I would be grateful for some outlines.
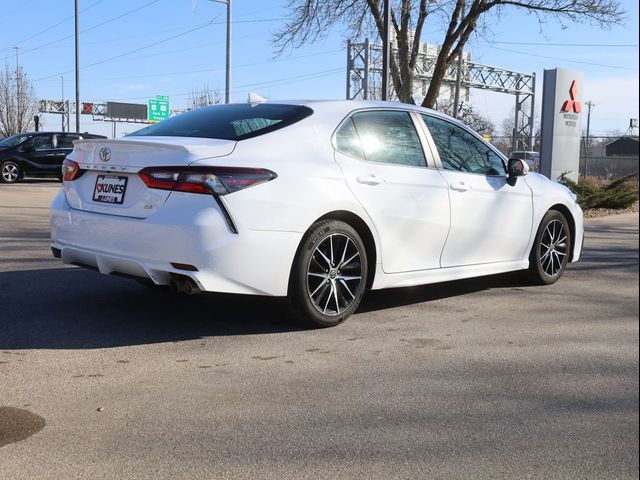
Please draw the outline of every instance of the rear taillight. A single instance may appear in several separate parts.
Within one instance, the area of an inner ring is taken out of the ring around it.
[[[231,167],[151,167],[140,170],[139,175],[148,188],[186,192],[192,193],[225,195],[252,186],[275,179],[277,175],[270,170],[253,168]]]
[[[62,173],[63,181],[72,181],[76,179],[81,176],[84,171],[80,169],[79,165],[75,162],[67,159],[65,159],[62,164]]]

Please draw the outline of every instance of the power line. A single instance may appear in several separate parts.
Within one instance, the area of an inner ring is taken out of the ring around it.
[[[202,48],[207,48],[214,45],[218,45],[225,42],[223,41],[216,41],[178,49],[168,51],[168,50],[156,53],[151,53],[146,55],[142,55],[126,58],[127,61],[149,58],[159,56],[165,56],[169,54],[187,51],[191,51]],[[235,37],[236,40],[250,38],[268,33],[270,31],[261,31],[259,32]],[[52,81],[46,79],[49,77],[40,77],[40,79],[31,81],[35,82]],[[43,69],[36,69],[31,71],[52,71],[51,67]],[[162,72],[153,76],[161,75],[165,72]],[[103,77],[95,80],[101,80],[106,79]],[[119,77],[122,78],[135,78],[133,77]],[[144,75],[148,77],[153,75]],[[59,68],[62,66],[54,67],[55,68]],[[119,60],[114,60],[112,61],[116,62]],[[209,71],[207,70],[199,70],[202,71]],[[171,30],[175,32],[175,29]]]
[[[74,18],[76,15],[72,15],[49,27],[20,41],[16,42],[17,46],[25,43],[32,39],[37,37],[61,25]],[[90,9],[103,2],[105,0],[98,0],[81,11],[81,12],[85,12]],[[0,50],[3,51],[14,47],[7,47]]]
[[[91,67],[112,61],[144,49],[178,38],[211,25],[212,21],[188,30],[179,34],[169,37],[135,49],[131,50],[127,52],[95,62],[87,65],[83,65],[81,68],[85,69]],[[33,81],[39,81],[66,74],[71,72],[68,70],[63,72],[59,72],[55,74],[46,76]]]
[[[284,85],[297,82],[315,79],[337,74],[338,73],[344,73],[344,67],[337,68],[290,77],[275,79],[263,82],[242,85],[231,88],[234,90],[238,90],[253,87],[258,87],[269,88],[275,86]],[[112,99],[110,100],[116,101],[148,99],[148,96],[138,96],[136,97],[124,97]],[[182,97],[191,95],[193,92],[183,92],[181,93],[169,93],[168,96],[175,97]]]
[[[214,21],[221,15],[217,15],[214,19],[210,20],[206,23],[173,36],[163,39],[151,43],[123,53],[115,56],[82,66],[81,68],[89,68],[101,64],[114,61],[118,59],[129,55],[138,51],[140,51],[188,34],[210,25],[222,24],[224,22],[218,22]],[[49,75],[33,80],[33,82],[40,82],[69,73],[73,70],[68,70]],[[279,19],[255,19],[253,20],[245,20],[237,21],[240,23],[254,23],[281,20]],[[177,52],[213,45],[221,42],[214,42],[203,45],[174,51]],[[152,54],[147,56],[135,57],[136,58],[147,58],[158,54]],[[146,7],[161,0],[155,0],[145,5]],[[255,36],[255,34],[239,37],[243,38]],[[169,52],[162,52],[161,55],[165,55]],[[108,20],[112,21],[116,18]],[[259,32],[261,34],[266,32]],[[102,25],[107,22],[103,22]],[[132,13],[133,11],[127,12]]]
[[[536,54],[528,52],[525,52],[497,47],[489,43],[485,44],[490,48],[511,53],[514,53],[523,55],[549,59],[557,60],[565,62],[582,64],[594,66],[604,67],[625,70],[629,70],[633,71],[636,69],[616,65],[604,64],[574,60],[569,60],[565,58]]]
[[[487,43],[492,44],[520,45],[541,46],[554,46],[577,47],[601,47],[624,48],[638,48],[640,45],[638,44],[598,44],[576,43],[558,43],[536,42],[527,42],[505,41],[495,41]]]
[[[80,31],[80,33],[85,33],[94,30],[107,24],[120,19],[150,6],[162,0],[152,0],[152,1],[116,16],[97,24]],[[25,50],[25,53],[33,52],[71,38],[75,38],[73,34],[48,42],[44,44]],[[100,0],[96,3],[98,3],[104,0]]]
[[[84,79],[87,81],[103,81],[126,80],[131,80],[145,78],[156,78],[159,76],[168,76],[185,75],[220,71],[224,68],[213,68],[209,69],[203,69],[187,71],[181,71],[167,72],[165,71],[141,75],[118,77],[110,77],[90,78]],[[272,60],[236,65],[235,68],[246,68],[246,67],[298,60],[301,59],[333,54],[344,51],[341,49],[337,49],[335,50],[327,51],[316,53]],[[163,55],[168,52],[164,52],[158,55]],[[145,57],[134,57],[137,58],[147,58]],[[215,42],[219,44],[224,42]],[[57,79],[49,81],[58,81]]]
[[[85,33],[107,24],[138,11],[160,1],[161,0],[155,0],[149,3],[108,20],[84,29],[79,33]],[[73,35],[69,35],[24,51],[24,54],[50,48],[58,48],[63,47],[51,47],[51,45],[73,38]],[[122,40],[139,38],[142,37],[149,37],[151,34],[143,34],[139,35],[115,39],[84,43],[84,45],[93,45],[98,44],[111,43]],[[283,18],[272,18],[268,19],[240,20],[231,23],[233,24],[259,23],[279,21],[283,20]],[[174,28],[158,32],[153,32],[154,34],[165,33],[178,30],[185,27],[178,28]],[[217,22],[211,21],[212,25],[226,24],[226,22]],[[218,18],[219,16],[214,17]]]

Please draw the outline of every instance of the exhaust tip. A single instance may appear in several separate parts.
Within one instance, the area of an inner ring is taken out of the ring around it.
[[[194,281],[190,279],[185,279],[183,285],[183,289],[184,293],[188,295],[192,295],[201,293],[201,292],[200,288],[196,285]]]
[[[187,295],[193,295],[198,294],[202,292],[201,290],[193,280],[187,277],[180,277],[182,276],[172,278],[169,284],[171,290],[177,293],[183,293]]]
[[[180,293],[182,290],[180,285],[178,281],[174,279],[172,279],[169,284],[170,289],[175,293]]]

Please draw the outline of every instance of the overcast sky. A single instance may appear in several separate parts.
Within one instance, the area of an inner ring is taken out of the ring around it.
[[[224,91],[226,5],[205,0],[80,0],[81,101],[120,101],[143,103],[157,95],[169,95],[172,108],[186,108],[191,90],[206,84]],[[490,17],[491,35],[473,39],[468,45],[473,61],[523,72],[535,72],[538,78],[538,105],[542,94],[542,73],[545,68],[563,67],[582,71],[585,79],[583,99],[595,103],[591,121],[593,134],[604,134],[614,130],[626,131],[630,117],[638,118],[638,1],[622,0],[622,4],[628,14],[624,25],[605,30],[588,24],[561,24],[552,21],[541,27],[535,17],[513,9],[505,10],[501,17]],[[339,24],[324,41],[297,49],[275,59],[270,39],[287,15],[284,0],[233,0],[234,23],[233,28],[233,96],[235,101],[245,101],[250,90],[270,99],[305,98],[345,98],[346,38]],[[63,86],[65,98],[74,98],[73,0],[3,0],[0,59],[15,67],[17,46],[18,60],[33,83],[39,98],[60,99]],[[478,110],[498,125],[513,112],[514,98],[509,95],[473,90],[472,102]],[[110,134],[111,126],[82,116],[82,131]],[[422,37],[425,42],[438,43],[443,33],[437,24],[430,24]],[[45,115],[44,129],[59,129],[59,116]],[[135,130],[135,125],[118,125],[118,135]]]

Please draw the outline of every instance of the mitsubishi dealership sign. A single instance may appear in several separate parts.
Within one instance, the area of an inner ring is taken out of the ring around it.
[[[555,181],[564,173],[572,180],[577,181],[578,177],[581,133],[582,101],[582,73],[561,68],[544,71],[543,103],[542,108],[540,173]]]

